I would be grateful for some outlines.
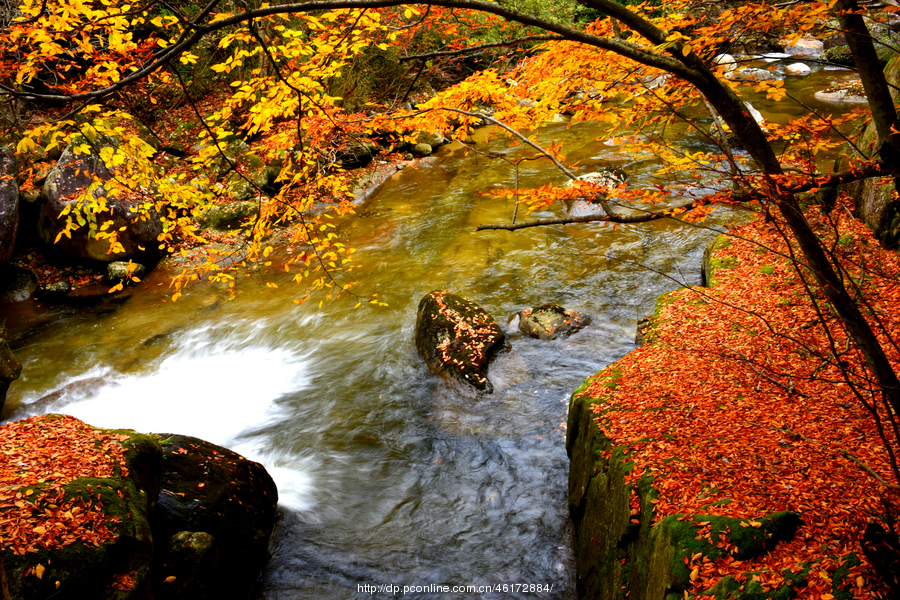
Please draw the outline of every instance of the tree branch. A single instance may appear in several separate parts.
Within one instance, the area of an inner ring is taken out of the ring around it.
[[[421,59],[426,59],[438,57],[456,56],[467,53],[480,51],[485,49],[516,45],[522,43],[534,41],[546,41],[563,40],[564,38],[558,35],[531,35],[507,41],[483,44],[456,50],[445,50],[407,56],[399,58],[399,62]]]
[[[506,230],[510,231],[532,227],[584,223],[602,221],[622,224],[639,223],[664,218],[675,218],[664,212],[656,212],[646,211],[639,214],[629,215],[622,215],[615,213],[604,215],[593,215],[578,217],[556,218],[544,219],[513,224],[484,224],[477,226],[476,231],[489,230]],[[673,207],[665,210],[691,209],[700,199],[694,199],[689,203]]]

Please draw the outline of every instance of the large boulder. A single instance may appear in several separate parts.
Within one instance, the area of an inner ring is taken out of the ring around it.
[[[562,336],[568,336],[582,329],[591,323],[591,318],[578,311],[568,311],[560,305],[548,303],[540,306],[524,310],[516,314],[511,321],[518,318],[518,328],[523,334],[544,340],[552,340]]]
[[[2,556],[12,599],[76,598],[142,600],[148,597],[153,548],[149,514],[156,499],[161,458],[160,445],[150,437],[133,432],[95,429],[73,417],[62,415],[42,415],[0,426],[0,444],[4,453],[3,480],[12,484],[0,487],[0,537],[3,541]]]
[[[19,198],[17,178],[18,168],[14,153],[8,148],[0,147],[0,267],[8,262],[13,252],[18,229],[19,217]]]
[[[137,258],[157,248],[158,237],[162,230],[160,215],[153,211],[146,213],[139,212],[136,204],[125,198],[107,197],[107,191],[102,185],[95,187],[92,193],[95,198],[105,198],[109,211],[98,214],[98,224],[108,220],[113,221],[109,230],[118,230],[118,240],[122,245],[122,251],[110,252],[109,241],[91,236],[87,226],[83,226],[72,232],[70,237],[62,233],[66,227],[67,215],[60,215],[67,206],[76,205],[78,199],[95,179],[103,182],[112,179],[113,173],[96,153],[107,147],[116,147],[116,141],[109,138],[98,138],[91,146],[91,154],[75,154],[75,148],[83,148],[86,144],[74,143],[65,149],[44,183],[42,190],[43,202],[38,221],[38,232],[44,243],[53,244],[64,253],[78,258],[108,262]]]
[[[163,452],[163,468],[159,501],[153,517],[153,528],[158,550],[154,576],[153,595],[156,600],[198,598],[246,598],[266,563],[269,538],[276,523],[277,488],[263,466],[225,448],[189,436],[158,434]]]
[[[490,363],[506,344],[505,336],[500,327],[485,310],[468,299],[445,291],[435,291],[426,295],[419,304],[416,327],[416,346],[431,371],[438,375],[491,394],[494,388],[487,376]]]

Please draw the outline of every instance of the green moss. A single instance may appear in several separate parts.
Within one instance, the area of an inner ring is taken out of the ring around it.
[[[773,275],[775,271],[775,266],[769,265],[764,265],[760,267],[759,271],[764,274],[767,275]]]
[[[707,246],[704,252],[702,272],[703,276],[703,285],[709,287],[716,285],[715,273],[720,270],[727,270],[733,268],[737,263],[736,257],[729,255],[724,255],[717,258],[716,253],[720,250],[730,247],[733,243],[728,235],[723,234],[714,238],[712,242]]]
[[[668,306],[682,299],[684,294],[679,292],[689,289],[682,287],[658,297],[654,309],[654,313],[649,317],[642,319],[638,326],[638,333],[639,345],[644,344],[652,344],[658,339],[657,328],[662,321],[661,315],[663,310]]]

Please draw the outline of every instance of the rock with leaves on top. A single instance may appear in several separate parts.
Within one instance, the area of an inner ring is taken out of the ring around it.
[[[437,375],[462,384],[464,389],[472,388],[487,393],[493,393],[493,387],[487,375],[490,363],[506,345],[505,335],[493,318],[482,308],[467,298],[445,291],[435,291],[426,295],[419,304],[416,327],[416,347],[431,371]]]
[[[158,493],[161,453],[159,444],[151,437],[126,430],[98,430],[68,415],[42,415],[0,426],[0,443],[6,456],[0,475],[14,484],[0,488],[0,537],[3,541],[2,555],[11,597],[21,600],[55,598],[89,598],[99,600],[140,600],[149,597],[153,548],[150,514]]]
[[[562,336],[568,336],[582,329],[591,323],[591,318],[578,311],[570,311],[556,304],[548,303],[540,306],[524,310],[513,316],[510,322],[518,320],[518,328],[523,334],[544,340],[552,340]]]
[[[159,500],[154,515],[154,539],[158,541],[154,572],[153,595],[157,600],[188,598],[247,598],[266,562],[269,539],[275,524],[278,493],[275,484],[263,466],[227,449],[193,437],[178,435],[158,434],[163,450],[163,467]]]

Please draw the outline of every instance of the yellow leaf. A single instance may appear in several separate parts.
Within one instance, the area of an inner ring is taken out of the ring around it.
[[[169,576],[163,580],[167,583],[170,583],[176,580],[176,576]]]
[[[696,581],[699,577],[699,567],[696,567],[691,571],[690,576],[690,581]]]
[[[683,56],[687,56],[691,53],[692,49],[693,48],[689,45],[684,45],[682,51]]]
[[[35,143],[31,138],[27,137],[23,137],[19,142],[16,147],[16,151],[20,153],[27,152],[31,150],[35,147]]]
[[[35,567],[34,572],[35,574],[38,579],[42,579],[42,577],[45,571],[45,567],[43,565],[39,564]]]
[[[46,534],[46,528],[42,526],[38,526],[33,528],[34,532],[40,535],[42,535]]]

